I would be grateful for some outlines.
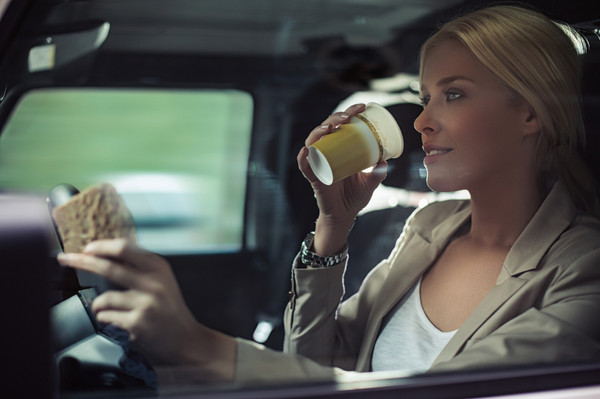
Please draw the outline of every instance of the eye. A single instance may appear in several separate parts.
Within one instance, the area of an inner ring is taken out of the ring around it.
[[[446,101],[453,101],[461,98],[462,97],[462,93],[457,92],[453,91],[448,91],[445,93],[446,97]]]
[[[419,97],[420,104],[424,107],[429,103],[430,99],[430,97],[429,96]]]

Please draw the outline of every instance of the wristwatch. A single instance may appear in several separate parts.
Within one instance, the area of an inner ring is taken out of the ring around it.
[[[300,259],[302,264],[314,268],[318,268],[329,267],[342,262],[348,257],[348,248],[347,244],[340,253],[330,256],[321,256],[311,251],[315,233],[311,231],[302,242],[301,247]]]

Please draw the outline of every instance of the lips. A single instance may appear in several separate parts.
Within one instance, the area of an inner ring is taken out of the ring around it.
[[[428,144],[423,144],[423,149],[427,156],[432,156],[436,155],[445,154],[453,150],[451,148]]]
[[[424,161],[424,165],[429,165],[434,162],[441,158],[453,150],[452,148],[445,147],[429,144],[424,144],[423,149],[426,154]]]

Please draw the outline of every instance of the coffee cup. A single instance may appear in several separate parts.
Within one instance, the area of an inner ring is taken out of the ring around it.
[[[348,123],[340,125],[338,129],[331,133],[326,135],[308,147],[308,161],[313,172],[322,183],[329,185],[377,164],[381,161],[399,157],[402,153],[404,145],[401,131],[395,119],[385,107],[375,103],[369,103],[364,111],[353,117]]]

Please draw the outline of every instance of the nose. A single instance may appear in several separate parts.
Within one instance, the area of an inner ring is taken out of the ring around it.
[[[430,107],[425,107],[421,112],[414,122],[414,126],[415,130],[422,134],[429,134],[434,133],[437,129],[432,117]]]

